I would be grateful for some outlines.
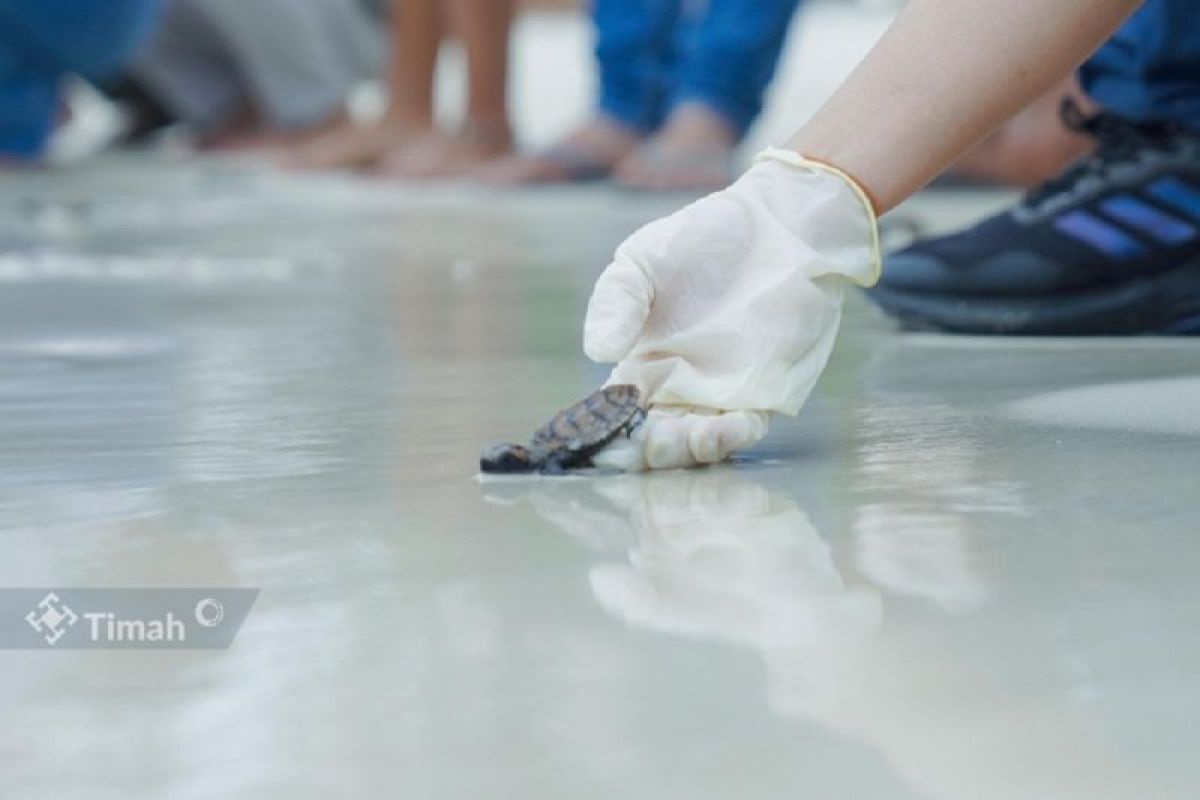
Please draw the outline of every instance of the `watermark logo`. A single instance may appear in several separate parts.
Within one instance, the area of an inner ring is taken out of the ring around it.
[[[25,617],[26,622],[37,632],[43,635],[46,643],[52,646],[56,644],[71,626],[78,622],[78,616],[71,607],[65,604],[55,592],[49,591]]]
[[[52,589],[0,588],[0,649],[223,649],[231,645],[257,597],[258,589],[224,588],[143,588],[109,589],[60,587]]]
[[[196,604],[194,611],[194,615],[198,624],[202,626],[211,628],[221,623],[224,617],[224,608],[220,602],[213,598],[204,598]]]

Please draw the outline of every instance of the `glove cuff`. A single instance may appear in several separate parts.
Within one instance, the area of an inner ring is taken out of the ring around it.
[[[869,253],[870,265],[868,277],[854,282],[866,287],[874,285],[879,279],[881,272],[881,251],[878,230],[878,218],[875,210],[876,206],[868,191],[847,173],[834,166],[807,158],[792,150],[768,146],[753,157],[752,163],[757,164],[771,161],[780,163],[796,169],[816,171],[831,175],[839,179],[851,189],[853,195],[859,200],[868,223],[869,235]]]

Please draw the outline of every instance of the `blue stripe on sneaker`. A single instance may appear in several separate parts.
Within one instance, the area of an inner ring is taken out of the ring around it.
[[[1114,226],[1083,210],[1076,210],[1062,216],[1055,221],[1054,226],[1060,232],[1115,259],[1126,259],[1135,257],[1144,253],[1145,249],[1143,245]]]
[[[1130,195],[1121,195],[1102,202],[1101,207],[1107,215],[1140,231],[1167,245],[1176,245],[1181,244],[1195,237],[1197,231],[1195,227]]]
[[[1174,177],[1164,177],[1150,184],[1145,190],[1147,194],[1196,220],[1200,220],[1200,191],[1181,180]]]

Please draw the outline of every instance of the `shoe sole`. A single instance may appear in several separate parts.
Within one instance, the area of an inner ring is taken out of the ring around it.
[[[871,299],[885,311],[909,328],[968,334],[1003,335],[1132,335],[1143,334],[1200,335],[1200,260],[1195,260],[1172,271],[1138,281],[1084,292],[1056,295],[985,297],[909,292],[878,286],[867,292]]]

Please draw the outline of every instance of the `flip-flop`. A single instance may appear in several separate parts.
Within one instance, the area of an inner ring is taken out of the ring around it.
[[[615,166],[583,148],[567,143],[559,143],[548,148],[533,156],[534,160],[546,162],[555,168],[561,170],[565,177],[557,180],[551,179],[542,182],[580,183],[606,179],[611,175]]]

